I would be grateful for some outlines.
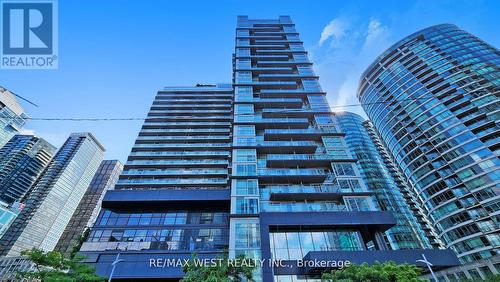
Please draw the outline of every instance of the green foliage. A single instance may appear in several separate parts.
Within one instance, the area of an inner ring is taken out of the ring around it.
[[[229,282],[254,281],[252,272],[255,268],[253,262],[243,256],[239,256],[231,263],[226,252],[222,258],[218,258],[218,263],[215,265],[196,265],[195,261],[198,259],[196,254],[192,256],[194,257],[182,268],[186,275],[180,282]],[[244,261],[247,263],[233,263],[236,261]]]
[[[84,242],[86,241],[90,233],[90,228],[86,228],[82,235],[80,235],[77,242],[75,246],[74,245],[70,254],[70,258],[74,258]]]
[[[408,264],[397,264],[393,262],[388,262],[384,263],[376,263],[370,266],[366,263],[359,265],[354,264],[341,270],[333,270],[330,272],[326,272],[321,276],[322,281],[340,282],[420,282],[425,280],[418,278],[421,273],[420,269],[414,265]]]
[[[43,282],[50,282],[54,281],[69,282],[100,281],[104,281],[104,278],[97,276],[93,267],[81,263],[82,258],[81,256],[70,259],[65,258],[60,252],[53,251],[47,252],[36,249],[31,250],[23,251],[22,255],[29,258],[35,265],[36,270],[19,272],[17,276],[24,278],[41,280]]]

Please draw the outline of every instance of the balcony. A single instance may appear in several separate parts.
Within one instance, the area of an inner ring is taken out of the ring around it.
[[[333,113],[329,109],[325,108],[324,110],[316,110],[304,108],[300,108],[296,109],[283,107],[284,108],[266,108],[262,109],[262,116],[265,117],[313,117],[314,115],[321,114],[329,114]]]
[[[153,188],[176,187],[184,187],[188,186],[199,187],[204,186],[202,187],[221,186],[226,187],[228,184],[228,178],[142,178],[130,179],[120,178],[117,183],[115,189],[149,189]]]
[[[311,124],[307,118],[261,118],[257,116],[250,120],[246,121],[238,121],[240,120],[235,121],[235,124],[254,124],[259,129],[265,128],[270,126],[270,125],[274,128],[306,128]],[[290,138],[287,139],[290,140]]]
[[[180,157],[184,159],[187,158],[201,158],[205,157],[216,158],[229,158],[229,151],[135,151],[130,153],[129,160],[137,159],[152,158],[178,158]]]
[[[206,149],[207,147],[214,148],[218,148],[225,149],[231,146],[230,145],[229,143],[164,143],[162,144],[135,144],[133,147],[133,151],[140,150],[148,149],[152,149],[163,150],[161,149],[175,150],[196,149]]]
[[[303,103],[303,99],[293,98],[277,98],[271,99],[253,98],[253,103],[261,107],[285,107],[290,106],[301,107]]]
[[[293,68],[291,67],[257,67],[245,68],[237,67],[236,69],[238,70],[251,71],[255,73],[265,72],[272,73],[291,73],[293,72]]]
[[[278,89],[285,88],[289,88],[289,91],[293,91],[297,86],[297,82],[295,81],[247,81],[249,82],[242,81],[238,81],[237,80],[236,85],[248,85],[253,86],[256,88],[266,87],[267,88],[280,88]],[[261,92],[263,91],[262,89]]]
[[[138,168],[157,167],[161,168],[162,167],[204,167],[208,166],[213,167],[227,167],[229,164],[228,160],[222,159],[173,159],[169,160],[131,160],[127,161],[126,166],[128,168]]]
[[[343,136],[346,134],[338,132],[335,128],[331,127],[320,127],[316,128],[296,129],[264,129],[264,137],[266,141],[288,140],[291,138],[303,140],[320,140],[322,136]]]
[[[330,166],[331,162],[340,161],[356,161],[351,158],[339,158],[331,155],[325,154],[268,154],[266,157],[267,164],[266,162],[267,167],[305,167],[326,166]]]
[[[130,179],[131,177],[154,176],[158,175],[164,177],[174,177],[181,176],[196,177],[217,176],[228,175],[228,169],[125,169],[121,175],[126,176]]]
[[[267,154],[276,153],[295,153],[293,152],[302,153],[313,153],[316,151],[318,144],[312,141],[261,141],[254,143],[244,143],[246,144],[239,143],[237,144],[233,143],[233,148],[246,148],[251,147],[256,148],[259,153],[269,153]]]
[[[345,196],[366,196],[371,195],[374,193],[361,188],[356,190],[339,188],[341,187],[336,184],[309,185],[268,185],[260,189],[261,199],[267,199],[270,201],[340,201]]]
[[[204,142],[211,141],[230,141],[230,136],[228,135],[224,136],[220,135],[207,136],[203,135],[195,136],[184,136],[180,135],[182,136],[141,136],[137,137],[136,141],[141,141],[141,143],[151,142],[152,143],[159,141],[163,141],[166,142],[171,141],[175,142],[180,141],[190,142],[195,141],[200,141]]]
[[[162,128],[158,129],[143,129],[139,132],[141,136],[154,135],[180,135],[184,136],[192,134],[202,135],[213,134],[229,134],[231,130],[228,128],[214,128],[184,129],[171,129]]]
[[[261,182],[265,183],[284,182],[282,181],[291,182],[300,181],[305,183],[308,182],[321,182],[325,180],[328,176],[330,172],[325,169],[271,169],[268,168],[264,169],[258,169],[258,177]]]
[[[156,129],[159,127],[163,127],[167,129],[178,128],[220,128],[220,127],[224,128],[225,127],[229,128],[232,124],[229,122],[206,122],[202,121],[196,122],[156,122],[146,121],[143,126],[142,129],[154,127]]]
[[[288,74],[261,74],[257,77],[260,79],[282,79],[293,78],[297,79],[304,78],[318,78],[320,77],[313,73],[290,73]]]

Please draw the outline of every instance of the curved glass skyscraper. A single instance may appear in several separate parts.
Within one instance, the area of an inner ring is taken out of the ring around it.
[[[430,240],[426,236],[422,228],[406,202],[401,191],[405,187],[399,187],[396,183],[385,164],[383,159],[364,125],[369,126],[364,118],[356,114],[348,112],[335,113],[335,119],[340,130],[346,134],[345,140],[351,152],[357,160],[357,165],[361,176],[370,191],[374,193],[374,197],[379,209],[386,211],[391,211],[396,219],[397,224],[385,232],[385,238],[391,249],[412,249],[431,248]]]
[[[453,25],[445,24],[430,27],[408,36],[387,50],[363,73],[358,92],[358,97],[377,131],[417,193],[443,241],[456,252],[463,263],[475,261],[497,255],[500,247],[499,216],[500,205],[499,172],[500,101],[499,97],[500,75],[500,54],[497,49]]]

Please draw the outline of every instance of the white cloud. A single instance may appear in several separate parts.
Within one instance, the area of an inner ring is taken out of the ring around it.
[[[325,41],[329,39],[331,39],[333,43],[338,42],[346,33],[346,23],[342,20],[339,18],[335,18],[337,19],[334,19],[328,24],[324,27],[319,40],[318,45],[322,46]]]
[[[386,26],[377,18],[372,18],[366,21],[354,20],[354,17],[350,17],[350,21],[340,21],[338,16],[328,24],[322,31],[320,42],[314,49],[312,59],[315,64],[315,68],[319,76],[322,86],[328,93],[327,97],[332,107],[332,111],[351,111],[365,116],[361,107],[342,107],[349,104],[358,104],[359,102],[356,97],[357,89],[361,74],[375,58],[383,52],[391,43],[390,38],[391,30]],[[331,37],[333,45],[321,47],[321,44],[325,43]]]
[[[367,34],[364,45],[365,48],[369,46],[375,42],[388,34],[388,29],[385,25],[384,27],[379,20],[375,18],[371,18],[369,23],[368,25]]]

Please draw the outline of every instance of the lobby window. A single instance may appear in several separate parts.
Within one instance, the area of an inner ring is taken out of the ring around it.
[[[353,230],[339,230],[337,231],[320,231],[276,232],[270,233],[270,240],[271,252],[274,259],[292,260],[303,259],[310,251],[327,251],[344,250],[349,251],[364,250],[358,232]]]

